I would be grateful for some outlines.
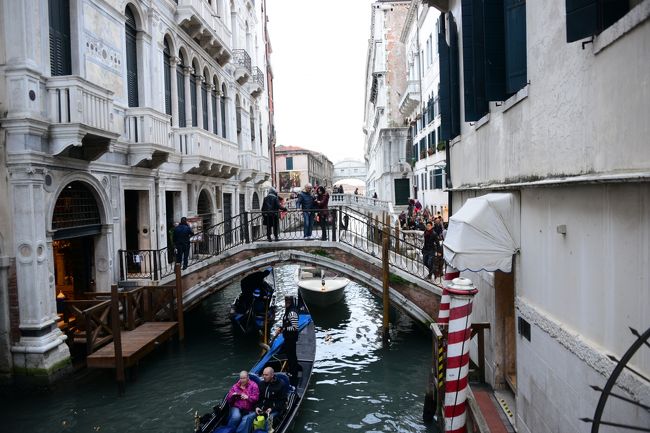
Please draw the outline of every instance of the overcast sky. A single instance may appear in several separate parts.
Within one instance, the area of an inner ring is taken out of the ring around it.
[[[370,28],[371,0],[331,0],[323,3],[310,0],[267,0],[268,25],[272,48],[271,61],[274,77],[275,121],[277,136],[277,144],[303,147],[321,152],[334,162],[347,158],[363,159],[364,135],[362,131],[365,82],[365,66]]]

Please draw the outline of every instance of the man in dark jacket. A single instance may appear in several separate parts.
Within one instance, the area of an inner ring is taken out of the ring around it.
[[[259,386],[259,399],[254,412],[250,413],[243,417],[241,422],[236,431],[238,433],[249,433],[251,429],[255,417],[263,414],[275,417],[285,409],[287,398],[287,390],[281,380],[275,377],[275,373],[272,367],[266,367],[262,373],[263,381]]]
[[[438,247],[438,238],[436,234],[433,229],[433,224],[430,220],[426,225],[426,229],[424,232],[424,244],[422,249],[423,259],[424,264],[428,270],[427,278],[431,279],[434,269],[433,265],[434,265],[433,261],[437,251]]]
[[[329,194],[323,186],[319,186],[317,190],[317,196],[315,201],[316,207],[319,211],[318,214],[319,220],[321,227],[321,240],[328,240],[328,227],[327,229],[329,215],[328,206],[329,198]]]
[[[294,303],[294,297],[286,295],[285,298],[285,312],[282,321],[282,327],[276,330],[276,335],[278,335],[281,331],[284,339],[283,351],[287,357],[288,367],[288,371],[291,377],[290,378],[291,383],[295,385],[299,368],[296,350],[296,348],[299,332],[299,322],[298,311]]]
[[[183,269],[184,271],[188,265],[188,259],[190,247],[190,239],[194,234],[187,222],[187,217],[182,217],[180,222],[174,229],[173,239],[176,251],[176,263],[182,263]]]
[[[304,186],[304,190],[300,192],[296,202],[296,207],[302,208],[303,212],[304,226],[303,230],[305,239],[311,239],[314,219],[315,200],[311,192],[312,190],[312,186],[309,182]]]
[[[263,220],[266,227],[267,240],[271,242],[271,229],[273,232],[275,241],[279,240],[278,234],[279,222],[279,210],[287,211],[285,207],[281,206],[276,190],[272,186],[264,199],[262,204]]]

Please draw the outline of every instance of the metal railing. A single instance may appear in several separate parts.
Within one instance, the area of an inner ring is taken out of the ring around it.
[[[251,64],[252,66],[251,58],[247,51],[243,49],[233,49],[233,63],[238,67],[244,68],[250,75],[252,73],[252,69]]]
[[[389,236],[389,262],[391,266],[424,279],[428,274],[428,269],[424,266],[421,253],[422,245],[421,232],[402,232],[397,228],[393,228],[378,219],[347,206],[331,206],[325,214],[319,210],[304,211],[295,207],[295,201],[287,201],[287,212],[265,212],[257,210],[240,214],[227,219],[196,234],[191,238],[188,266],[194,265],[238,246],[267,239],[267,224],[271,227],[270,233],[271,240],[275,240],[275,232],[272,227],[277,224],[278,241],[295,241],[306,240],[305,234],[311,234],[310,239],[324,239],[345,244],[363,253],[377,258],[381,258],[382,240],[383,236]],[[119,250],[121,280],[136,279],[145,279],[158,280],[173,274],[175,259],[174,251],[167,248],[157,250]],[[305,221],[312,224],[311,230],[305,230]]]
[[[256,66],[253,70],[253,81],[259,85],[261,89],[265,89],[264,78],[264,74],[260,69],[260,68]]]

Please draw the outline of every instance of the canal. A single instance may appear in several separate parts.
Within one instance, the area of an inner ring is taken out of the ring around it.
[[[176,341],[165,344],[142,361],[135,380],[128,381],[125,395],[119,398],[113,376],[106,371],[83,370],[51,387],[27,391],[15,389],[4,389],[0,409],[4,432],[29,433],[80,432],[135,432],[176,433],[193,431],[193,412],[205,413],[222,398],[241,370],[251,367],[261,351],[256,341],[235,336],[228,318],[229,305],[239,291],[239,284],[235,283],[213,295],[186,315],[186,340],[181,345]],[[338,433],[345,432],[434,432],[422,422],[423,397],[431,358],[431,339],[428,333],[405,314],[395,311],[391,321],[391,342],[386,348],[382,342],[382,308],[380,300],[366,288],[352,282],[346,289],[346,300],[324,310],[312,310],[317,334],[316,362],[311,384],[292,432]],[[296,293],[296,265],[276,267],[278,305],[286,293]]]

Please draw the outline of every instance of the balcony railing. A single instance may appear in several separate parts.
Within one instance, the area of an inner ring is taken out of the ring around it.
[[[250,55],[243,49],[234,49],[233,52],[233,63],[238,67],[244,68],[250,75],[252,72],[252,64]]]
[[[174,136],[175,150],[184,157],[195,157],[208,163],[221,164],[236,168],[239,168],[239,150],[237,145],[228,141],[201,128],[194,127],[192,128],[180,128],[174,130]]]
[[[108,150],[110,145],[115,142],[119,134],[113,120],[113,92],[109,91],[78,76],[59,76],[48,78],[46,86],[48,98],[48,116],[53,125],[50,135],[51,153],[57,155],[65,152],[73,156],[79,156],[84,159],[91,160],[96,159]],[[70,153],[73,147],[80,149],[76,152]],[[82,147],[82,139],[85,143]]]
[[[169,154],[173,152],[173,147],[171,136],[170,116],[149,108],[134,107],[127,109],[125,117],[125,132],[126,140],[130,143],[129,150],[129,165],[152,168],[157,168],[163,163],[167,161]]]
[[[264,84],[264,73],[258,68],[260,67],[255,67],[253,71],[253,80],[256,84],[260,86],[261,89],[264,89],[265,85]]]

